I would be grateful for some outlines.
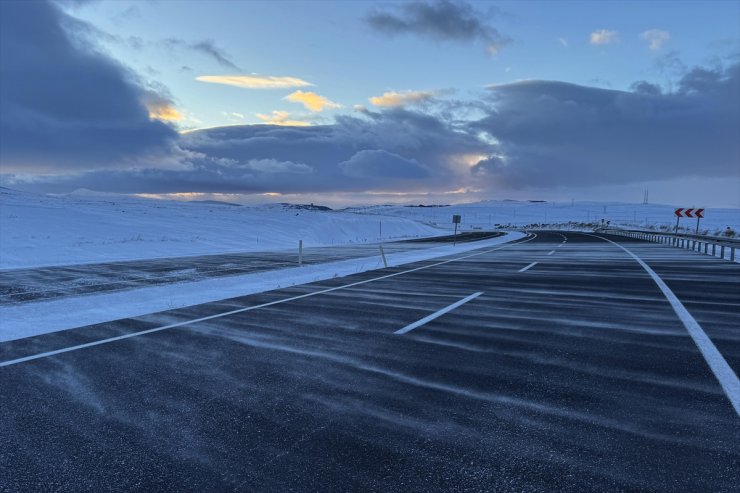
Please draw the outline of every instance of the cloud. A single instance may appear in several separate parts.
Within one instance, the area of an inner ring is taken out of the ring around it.
[[[161,42],[168,48],[175,48],[191,50],[208,56],[222,66],[233,69],[237,71],[242,71],[223,50],[216,46],[214,41],[210,40],[204,40],[191,42],[176,38],[167,38]]]
[[[135,74],[98,51],[78,33],[55,3],[40,2],[0,2],[0,139],[1,185],[48,192],[67,192],[78,188],[127,193],[284,193],[325,194],[370,193],[388,198],[394,194],[442,194],[451,190],[480,190],[490,194],[517,189],[608,186],[700,176],[709,179],[738,178],[740,121],[739,64],[685,70],[668,89],[643,80],[636,82],[628,92],[550,81],[527,81],[495,86],[480,101],[446,101],[424,106],[388,105],[336,117],[332,125],[311,125],[283,110],[257,116],[266,124],[225,126],[179,134],[169,125],[152,117],[165,117],[175,105],[163,87],[144,87]]]
[[[340,108],[343,106],[313,92],[306,92],[299,90],[284,97],[283,99],[289,101],[303,104],[308,109],[315,112],[320,112],[326,109],[333,109]]]
[[[218,76],[199,76],[195,79],[202,82],[221,84],[250,89],[281,89],[299,87],[311,86],[314,85],[301,79],[293,77],[281,76],[266,76],[248,75],[235,76],[222,75]]]
[[[382,177],[408,179],[421,178],[428,176],[429,172],[414,159],[408,159],[393,153],[380,149],[374,150],[363,150],[356,153],[348,160],[339,163],[339,167],[345,175],[355,178],[373,178]]]
[[[227,122],[232,123],[244,123],[245,119],[245,115],[237,112],[227,112],[223,111],[219,113]]]
[[[146,101],[156,101],[163,112],[167,99],[163,96],[154,96],[151,90],[143,88],[134,74],[113,60],[97,51],[76,29],[85,24],[68,16],[54,3],[43,1],[29,2],[0,2],[0,148],[0,159],[4,172],[23,173],[39,172],[62,168],[80,170],[110,167],[133,166],[170,156],[177,133],[165,123],[151,120]]]
[[[670,38],[670,34],[666,31],[661,30],[657,29],[651,29],[643,32],[640,36],[644,41],[648,42],[649,49],[653,51],[659,51],[662,47]]]
[[[618,32],[613,30],[601,29],[601,30],[592,32],[590,36],[590,43],[594,45],[601,45],[610,44],[614,43],[618,41]]]
[[[447,0],[427,1],[414,1],[403,4],[391,12],[387,11],[375,10],[369,13],[365,19],[372,28],[380,32],[392,35],[411,34],[439,41],[469,42],[480,41],[486,45],[487,52],[494,55],[511,42],[511,38],[501,35],[497,29],[482,20],[489,16],[476,10],[468,3]]]
[[[426,91],[413,91],[399,92],[389,91],[391,92],[386,92],[381,96],[377,96],[369,98],[370,103],[375,106],[386,107],[404,106],[410,104],[415,104],[429,101],[436,96],[436,92]]]
[[[254,159],[246,162],[244,168],[264,173],[273,174],[294,173],[303,174],[312,172],[313,168],[304,163],[298,163],[290,161],[279,161],[275,159]]]
[[[187,154],[185,169],[100,170],[83,173],[62,174],[65,170],[60,168],[55,176],[3,176],[3,185],[53,192],[71,191],[78,188],[125,193],[169,193],[186,192],[219,193],[363,193],[367,191],[390,193],[426,193],[436,190],[442,192],[470,185],[470,166],[461,162],[461,157],[471,153],[486,154],[492,149],[489,144],[459,130],[441,118],[397,108],[375,113],[367,112],[358,117],[338,116],[335,124],[300,127],[261,125],[236,125],[193,131],[180,136],[178,144]]]
[[[469,131],[482,131],[498,143],[492,157],[474,166],[474,172],[481,180],[502,188],[612,185],[687,177],[737,177],[740,147],[737,137],[740,133],[740,66],[736,64],[723,68],[696,68],[683,75],[673,92],[665,92],[655,85],[643,81],[635,84],[632,91],[610,90],[549,81],[528,81],[493,87],[488,116],[472,124]]]
[[[267,115],[259,113],[255,114],[258,118],[267,124],[273,125],[286,126],[310,126],[310,123],[305,121],[299,120],[290,120],[290,112],[274,110],[271,115]]]
[[[569,47],[569,44],[567,40],[561,37],[558,37],[557,39],[560,44],[564,47]]]
[[[153,92],[148,92],[143,97],[143,102],[148,111],[149,118],[167,122],[177,122],[183,120],[183,115],[177,109],[169,98],[164,97],[160,94]]]

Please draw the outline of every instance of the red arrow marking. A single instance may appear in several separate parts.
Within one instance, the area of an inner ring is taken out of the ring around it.
[[[692,211],[695,209],[691,208],[688,208],[690,209],[686,209],[684,213],[685,215],[685,217],[692,218],[695,216],[692,216]]]
[[[699,218],[703,218],[704,217],[703,214],[704,210],[703,208],[701,209],[696,209],[696,211],[694,213],[695,217]]]
[[[677,208],[674,213],[678,218],[682,217],[682,214],[683,208]]]

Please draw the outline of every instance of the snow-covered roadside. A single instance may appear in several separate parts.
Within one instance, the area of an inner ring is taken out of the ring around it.
[[[373,270],[383,266],[379,256],[237,276],[212,279],[195,282],[145,288],[115,293],[76,297],[52,301],[0,307],[0,343],[12,340],[115,320],[256,293]],[[424,250],[387,255],[388,266],[396,266],[510,242],[526,236],[519,232],[510,232],[504,236],[482,241],[431,248]]]
[[[325,211],[307,206],[271,205],[252,207],[207,203],[163,201],[124,196],[48,196],[0,188],[0,269],[33,268],[37,267],[259,251],[272,251],[297,248],[299,240],[307,247],[368,243],[448,234],[449,229],[427,225],[414,219],[336,211]]]

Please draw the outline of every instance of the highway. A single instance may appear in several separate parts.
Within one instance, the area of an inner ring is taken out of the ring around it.
[[[523,240],[436,259],[160,313],[3,343],[0,351],[0,491],[692,491],[732,492],[740,482],[740,392],[736,384],[740,361],[740,265],[685,250],[601,233],[538,231]]]

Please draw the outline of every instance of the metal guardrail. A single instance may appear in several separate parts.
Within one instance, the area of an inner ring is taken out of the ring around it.
[[[633,230],[628,230],[612,228],[605,228],[599,230],[612,234],[620,235],[647,241],[651,241],[672,246],[691,250],[734,262],[736,259],[736,250],[740,248],[740,240],[729,238],[689,234],[663,233],[659,233],[651,231]]]

